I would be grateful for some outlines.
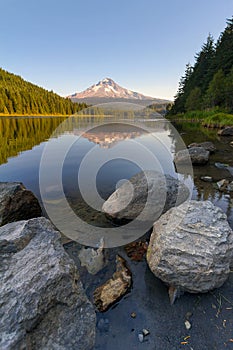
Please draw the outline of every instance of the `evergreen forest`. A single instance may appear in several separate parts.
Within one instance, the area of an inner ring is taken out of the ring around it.
[[[207,39],[200,51],[196,54],[194,65],[187,64],[185,72],[180,81],[178,91],[175,97],[174,104],[170,108],[168,115],[172,116],[177,115],[195,115],[194,111],[202,111],[202,115],[213,115],[213,112],[218,113],[220,118],[224,113],[230,116],[233,112],[233,17],[227,20],[226,28],[220,35],[216,43],[215,42],[213,37],[209,34]]]
[[[86,107],[86,103],[73,103],[70,99],[62,97],[52,91],[48,91],[31,83],[26,81],[19,76],[8,72],[0,68],[0,115],[28,115],[32,116],[47,115],[71,115]]]

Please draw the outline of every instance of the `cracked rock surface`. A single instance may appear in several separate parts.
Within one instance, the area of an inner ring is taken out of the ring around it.
[[[80,349],[91,349],[95,341],[95,313],[92,305],[87,298],[79,278],[79,275],[74,263],[65,252],[60,242],[60,235],[48,220],[42,217],[25,221],[10,223],[0,228],[0,277],[1,281],[0,294],[0,349],[7,349]]]
[[[233,255],[233,232],[228,224],[226,215],[220,209],[208,201],[201,202],[192,200],[181,204],[179,207],[173,208],[163,215],[154,225],[147,253],[147,261],[152,272],[159,278],[168,285],[173,288],[193,293],[204,292],[220,287],[228,278]]]

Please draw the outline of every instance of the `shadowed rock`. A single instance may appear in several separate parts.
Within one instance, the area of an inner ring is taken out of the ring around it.
[[[233,127],[225,127],[225,128],[218,131],[218,135],[223,136],[233,136]]]
[[[0,182],[0,226],[5,224],[11,222],[22,220],[26,220],[32,218],[41,216],[41,209],[39,203],[37,199],[32,192],[26,189],[22,183],[18,183],[14,182],[10,183],[6,182]]]
[[[188,144],[188,148],[199,147],[203,147],[203,148],[211,153],[214,153],[216,150],[216,148],[212,142],[208,141],[200,143],[193,143],[189,145]]]
[[[227,221],[227,218],[220,208],[216,207],[209,201],[202,202],[194,201],[189,201],[182,204],[178,208],[173,208],[163,215],[154,225],[147,253],[147,260],[150,268],[153,273],[170,287],[169,294],[172,302],[183,291],[194,293],[205,292],[221,286],[229,276],[231,263],[233,255],[233,233]]]
[[[175,164],[180,165],[188,165],[191,159],[192,164],[197,165],[203,165],[207,163],[209,159],[209,151],[202,147],[192,147],[188,149],[190,150],[182,150],[176,153],[174,160]]]
[[[67,255],[60,242],[60,235],[46,218],[37,218],[26,221],[10,223],[0,228],[0,265],[1,285],[0,289],[1,311],[0,327],[1,331],[0,344],[0,349],[58,349],[62,350],[69,349],[92,349],[95,339],[95,315],[93,307],[85,295],[78,273],[73,261]]]

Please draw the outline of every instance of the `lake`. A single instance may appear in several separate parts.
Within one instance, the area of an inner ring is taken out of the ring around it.
[[[177,177],[172,157],[177,150],[193,142],[213,141],[218,151],[211,156],[208,164],[204,166],[196,166],[188,170],[190,174],[189,183],[191,187],[193,182],[192,198],[200,200],[210,200],[222,208],[228,217],[231,227],[233,227],[232,195],[218,191],[212,183],[206,183],[199,179],[203,175],[210,175],[216,181],[226,178],[231,179],[231,174],[225,169],[220,169],[215,166],[216,162],[226,163],[233,167],[233,149],[230,145],[231,138],[225,138],[217,136],[217,131],[203,128],[196,124],[191,123],[175,124],[175,128],[166,120],[158,118],[149,118],[129,120],[124,118],[120,120],[102,118],[97,120],[93,117],[77,117],[73,118],[51,117],[1,117],[0,122],[0,139],[1,143],[0,160],[0,181],[20,181],[41,200],[39,181],[39,174],[42,155],[47,154],[46,173],[46,190],[50,201],[57,205],[57,201],[60,197],[56,166],[63,149],[67,149],[62,164],[62,186],[69,205],[80,218],[92,225],[100,227],[111,227],[111,223],[107,220],[101,211],[101,205],[120,184],[143,169],[161,170],[165,173]],[[78,173],[81,173],[82,189],[78,183]],[[94,203],[96,194],[100,197],[100,204]],[[157,159],[152,159],[153,155]]]

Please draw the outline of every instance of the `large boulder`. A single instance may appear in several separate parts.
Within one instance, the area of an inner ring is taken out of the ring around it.
[[[32,218],[41,216],[41,208],[37,199],[31,191],[26,189],[22,183],[12,182],[11,183],[7,182],[0,182],[0,226],[5,224],[11,222],[22,220],[26,220]]]
[[[80,349],[87,350],[93,347],[95,339],[95,313],[92,305],[87,298],[79,278],[79,274],[73,262],[65,252],[60,242],[60,235],[46,218],[37,218],[26,221],[10,223],[0,228],[0,277],[1,281],[0,294],[1,305],[0,312],[0,349],[7,349]]]
[[[203,147],[203,148],[211,153],[214,153],[216,150],[216,148],[212,142],[208,141],[204,142],[198,143],[192,143],[188,145],[188,148],[199,147]]]
[[[218,131],[218,135],[223,136],[233,136],[233,127],[226,127]]]
[[[231,263],[233,255],[233,232],[228,224],[226,216],[221,209],[215,206],[209,201],[200,202],[196,201],[188,201],[175,208],[173,208],[162,216],[154,225],[147,253],[147,261],[152,272],[174,290],[186,291],[192,293],[205,292],[221,286],[229,276]]]
[[[188,149],[190,150],[182,150],[177,152],[174,158],[174,161],[176,165],[189,165],[190,159],[192,163],[194,165],[203,165],[207,163],[209,159],[209,154],[211,153],[204,148],[202,147],[197,146],[199,147],[192,147]]]
[[[104,203],[102,209],[106,216],[117,223],[128,222],[137,218],[140,213],[141,213],[139,221],[152,221],[152,223],[163,213],[172,207],[180,204],[188,198],[190,193],[187,187],[178,180],[169,175],[164,175],[155,171],[145,171],[137,174],[128,181],[122,184]]]

